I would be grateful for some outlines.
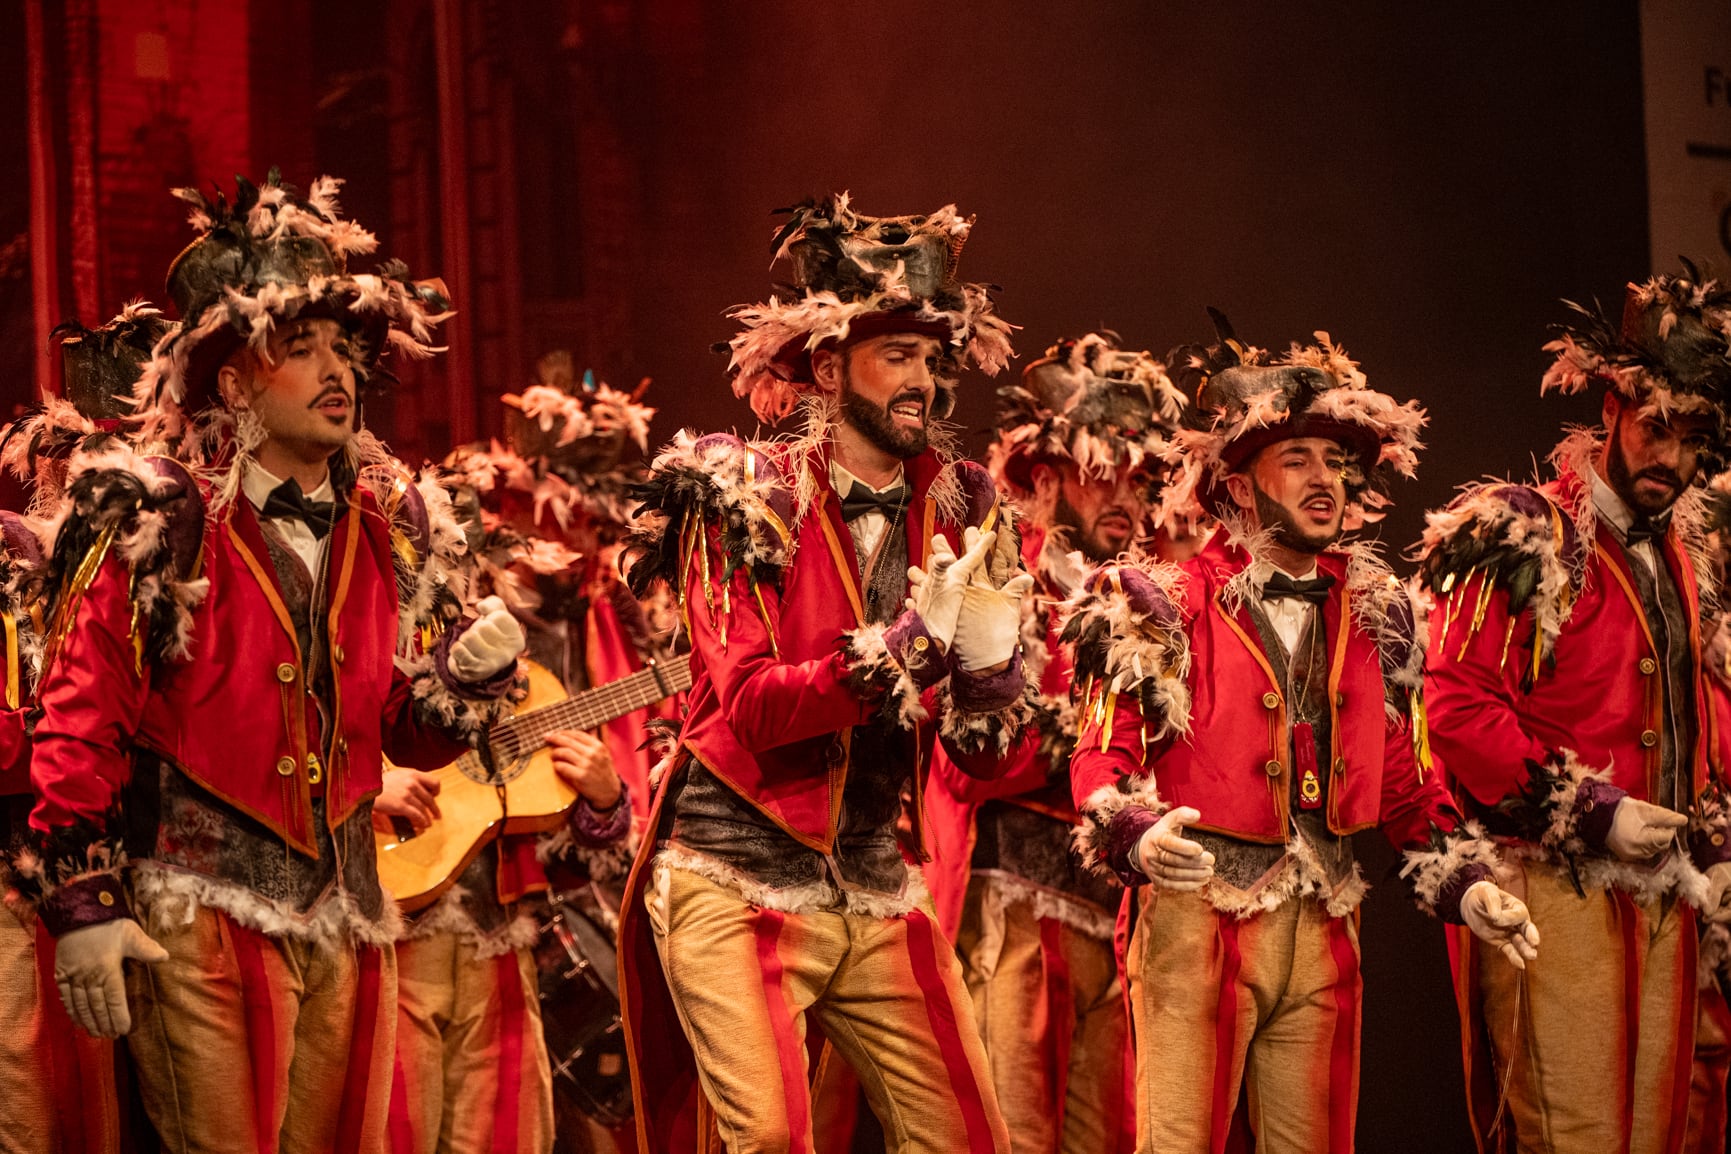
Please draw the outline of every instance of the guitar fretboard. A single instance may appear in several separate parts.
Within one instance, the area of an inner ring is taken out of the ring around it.
[[[548,734],[564,730],[589,730],[690,688],[692,681],[687,657],[679,655],[593,689],[579,692],[563,700],[522,713],[493,727],[489,732],[489,742],[499,751],[529,752],[538,747]]]

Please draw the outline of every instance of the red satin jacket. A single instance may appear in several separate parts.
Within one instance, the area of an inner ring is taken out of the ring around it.
[[[1250,563],[1247,553],[1226,546],[1219,532],[1198,556],[1180,565],[1185,576],[1176,606],[1190,650],[1189,736],[1149,741],[1135,694],[1105,694],[1099,686],[1079,707],[1084,713],[1072,762],[1072,790],[1079,807],[1103,786],[1115,788],[1124,775],[1147,775],[1167,805],[1194,807],[1202,816],[1193,826],[1254,843],[1281,844],[1289,840],[1292,767],[1284,699],[1247,608],[1230,609],[1222,591]],[[1330,551],[1317,557],[1319,571],[1336,578],[1323,610],[1330,664],[1331,754],[1325,766],[1328,828],[1341,836],[1378,826],[1397,847],[1427,844],[1432,825],[1447,834],[1462,821],[1438,773],[1424,770],[1417,760],[1405,701],[1389,708],[1384,647],[1413,647],[1410,630],[1382,641],[1356,616],[1363,600],[1389,591],[1347,582],[1347,555]]]
[[[846,776],[850,730],[871,720],[881,707],[849,686],[843,634],[865,623],[858,558],[828,479],[829,455],[826,447],[802,454],[780,450],[772,461],[751,448],[759,477],[776,471],[790,489],[803,469],[817,478],[813,507],[793,526],[775,525],[794,562],[783,570],[781,588],[749,582],[742,570],[723,582],[721,550],[694,551],[686,570],[685,612],[690,626],[693,682],[680,745],[798,842],[823,854],[832,851]],[[905,463],[906,479],[913,489],[905,527],[910,565],[925,566],[934,534],[942,532],[959,552],[964,524],[990,524],[997,516],[996,492],[984,470],[967,461],[954,465],[968,506],[964,523],[941,518],[932,489],[942,464],[930,451]],[[953,752],[966,771],[989,778],[1001,770],[997,757]],[[915,773],[915,829],[920,829],[925,772]],[[930,722],[920,726],[917,745],[929,751],[936,729]]]
[[[1433,619],[1426,672],[1433,741],[1452,778],[1479,802],[1492,807],[1528,783],[1528,761],[1545,764],[1563,749],[1573,750],[1588,768],[1610,770],[1612,784],[1641,800],[1657,793],[1662,696],[1659,662],[1623,550],[1608,527],[1599,522],[1570,614],[1554,646],[1555,662],[1544,662],[1529,692],[1520,688],[1537,618],[1523,611],[1510,626],[1508,590],[1496,584],[1484,601],[1483,622],[1470,627],[1485,577],[1471,578],[1457,595],[1461,608],[1451,613],[1445,605]],[[1689,611],[1696,681],[1696,743],[1687,756],[1695,794],[1705,787],[1717,743],[1712,691],[1702,672],[1698,585],[1694,565],[1672,526],[1663,537],[1661,553]],[[1585,498],[1582,482],[1570,475],[1539,488],[1565,518]]]
[[[132,747],[146,747],[168,760],[218,799],[261,822],[296,852],[316,857],[311,799],[317,775],[333,828],[381,788],[382,753],[399,765],[428,769],[449,763],[466,748],[443,732],[416,724],[409,680],[394,664],[398,624],[398,597],[387,522],[370,492],[356,488],[348,513],[333,531],[326,593],[334,682],[334,744],[329,765],[318,762],[318,714],[309,695],[295,633],[255,511],[245,499],[234,501],[222,517],[206,517],[200,570],[210,589],[192,613],[189,660],[156,664],[138,657],[131,634],[134,609],[128,568],[113,554],[104,561],[40,686],[41,719],[37,725],[31,775],[39,798],[30,820],[35,830],[50,831],[88,821],[101,825],[130,776]]]

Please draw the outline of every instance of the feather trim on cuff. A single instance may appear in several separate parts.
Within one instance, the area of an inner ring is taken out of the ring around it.
[[[1153,780],[1141,775],[1122,779],[1117,786],[1102,786],[1089,795],[1081,807],[1082,820],[1073,833],[1073,845],[1084,866],[1095,873],[1116,878],[1128,887],[1145,883],[1147,878],[1129,864],[1128,851],[1146,830],[1172,807],[1160,798]]]
[[[1478,881],[1493,880],[1500,857],[1495,844],[1478,823],[1469,821],[1447,833],[1433,825],[1426,848],[1404,850],[1399,875],[1407,880],[1421,909],[1447,922],[1460,923],[1459,904],[1467,889]]]
[[[1731,860],[1731,805],[1727,804],[1726,790],[1716,781],[1712,781],[1698,798],[1690,816],[1688,835],[1691,858],[1698,869],[1705,870],[1715,864]]]
[[[30,829],[28,844],[17,851],[10,862],[11,876],[21,897],[34,904],[50,933],[57,936],[72,929],[131,915],[120,874],[129,863],[124,844],[119,804],[112,805],[100,819],[80,817],[75,823],[45,832]]]
[[[411,658],[397,657],[396,663],[399,670],[410,679],[413,702],[417,717],[422,723],[444,729],[462,739],[472,739],[492,726],[513,716],[517,694],[515,690],[490,700],[472,700],[455,692],[431,653]]]
[[[915,724],[928,719],[929,714],[921,702],[919,688],[907,671],[890,652],[887,641],[888,627],[881,625],[867,625],[842,634],[846,685],[863,701],[883,700],[882,718],[885,724],[898,729],[912,729]]]
[[[1024,692],[1004,705],[995,708],[970,709],[966,691],[957,681],[966,674],[956,674],[938,690],[939,737],[968,755],[991,754],[1001,758],[1006,755],[1023,732],[1035,720],[1035,709],[1031,694]],[[1015,681],[1022,681],[1017,670]]]
[[[1615,805],[1625,793],[1610,783],[1608,770],[1595,770],[1581,762],[1573,750],[1563,749],[1543,763],[1528,761],[1528,782],[1497,806],[1498,815],[1511,820],[1520,837],[1564,857],[1603,853]]]

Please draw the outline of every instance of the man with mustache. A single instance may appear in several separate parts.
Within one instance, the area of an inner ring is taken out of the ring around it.
[[[676,589],[692,642],[693,685],[682,733],[662,778],[621,917],[621,973],[641,1150],[692,1150],[707,1134],[735,1153],[812,1148],[807,1025],[822,1031],[833,1058],[852,1067],[894,1150],[1004,1152],[1009,1143],[953,949],[937,927],[919,869],[925,771],[937,743],[966,771],[990,777],[1024,738],[1030,714],[1017,638],[1021,600],[1033,579],[1019,571],[1014,527],[985,470],[957,458],[939,422],[952,409],[950,374],[970,363],[995,373],[1009,359],[1008,330],[981,286],[960,283],[955,268],[972,223],[949,206],[926,216],[867,218],[840,195],[798,207],[771,247],[797,284],[793,296],[735,310],[734,387],[771,424],[802,407],[806,425],[800,439],[766,442],[682,434],[652,465],[628,574],[639,593],[657,579]]]
[[[322,177],[303,200],[273,174],[261,187],[242,180],[234,202],[181,189],[200,235],[174,262],[167,280],[182,319],[157,344],[136,389],[137,440],[93,443],[74,456],[46,580],[50,593],[32,762],[31,845],[17,865],[55,942],[54,973],[70,1013],[92,1035],[127,1036],[144,1105],[166,1149],[177,1151],[382,1151],[394,1036],[396,910],[378,885],[369,812],[381,784],[381,757],[424,769],[450,762],[467,748],[461,739],[503,709],[523,637],[506,611],[484,604],[464,623],[446,579],[462,537],[435,493],[424,495],[361,426],[357,391],[389,343],[424,356],[447,307],[436,282],[411,283],[398,264],[350,274],[346,258],[372,251],[373,237],[338,214],[335,181]]]
[[[929,805],[933,861],[926,872],[942,927],[956,942],[1015,1152],[1094,1154],[1128,1149],[1135,1135],[1126,1077],[1130,1038],[1113,946],[1114,916],[1122,894],[1116,880],[1081,869],[1070,848],[1078,816],[1069,796],[1069,761],[1074,739],[1070,664],[1058,640],[1059,606],[1074,593],[1086,568],[1108,562],[1132,547],[1146,520],[1149,498],[1185,400],[1151,354],[1120,349],[1114,334],[1093,333],[1059,342],[1026,369],[1020,384],[1002,388],[997,438],[988,452],[989,469],[1025,512],[1022,556],[1036,583],[1022,622],[1024,656],[1040,682],[1035,718],[1041,741],[1024,749],[1001,777],[986,782],[967,775],[941,754],[935,759]]]
[[[1518,969],[1535,956],[1538,937],[1521,904],[1490,880],[1495,853],[1475,828],[1465,823],[1428,761],[1420,686],[1421,637],[1405,590],[1368,546],[1340,543],[1344,525],[1361,517],[1386,469],[1413,474],[1424,412],[1369,388],[1363,372],[1324,335],[1277,360],[1238,341],[1217,313],[1218,345],[1179,352],[1169,369],[1195,405],[1187,413],[1166,504],[1182,510],[1196,500],[1223,523],[1197,556],[1179,566],[1125,558],[1088,575],[1063,634],[1074,646],[1078,732],[1071,764],[1073,797],[1085,820],[1076,840],[1088,863],[1124,882],[1130,931],[1125,962],[1136,1047],[1137,1148],[1167,1154],[1203,1154],[1224,1148],[1242,1087],[1258,1152],[1351,1152],[1356,1108],[1361,984],[1355,910],[1365,891],[1348,835],[1376,826],[1404,853],[1403,871],[1420,905],[1446,920],[1464,921]]]
[[[1478,485],[1427,518],[1421,577],[1436,601],[1426,673],[1436,745],[1462,804],[1503,842],[1510,883],[1545,928],[1547,961],[1520,980],[1464,942],[1456,957],[1466,1057],[1481,1132],[1507,1084],[1506,1121],[1518,1150],[1675,1150],[1684,1133],[1695,1010],[1697,919],[1724,917],[1731,858],[1709,688],[1703,677],[1701,606],[1713,589],[1713,562],[1706,550],[1707,493],[1696,482],[1722,468],[1726,446],[1727,332],[1731,330],[1731,292],[1689,269],[1628,286],[1620,319],[1576,306],[1578,321],[1545,347],[1557,356],[1540,388],[1572,393],[1603,384],[1602,429],[1572,431],[1550,455],[1555,478],[1540,485]]]

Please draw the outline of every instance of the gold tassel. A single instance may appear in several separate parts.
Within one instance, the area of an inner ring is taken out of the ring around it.
[[[700,581],[703,588],[704,599],[712,625],[716,623],[714,591],[707,547],[707,534],[699,517],[695,523],[694,546],[698,552],[701,572]]]
[[[1112,737],[1112,724],[1117,696],[1117,692],[1110,692],[1103,695],[1101,723],[1102,734],[1101,743],[1101,752],[1105,752],[1108,748]]]
[[[1418,779],[1422,784],[1426,773],[1433,768],[1434,762],[1431,748],[1428,721],[1428,715],[1421,690],[1409,689],[1409,710],[1413,728],[1413,740],[1418,772]]]
[[[112,545],[118,526],[113,524],[105,528],[72,575],[65,583],[58,602],[53,623],[47,635],[46,651],[41,668],[41,676],[45,679],[59,648],[72,628],[82,596],[96,576]]]
[[[1481,574],[1479,594],[1475,606],[1471,630],[1473,636],[1481,629],[1487,612],[1494,586],[1493,577],[1491,571],[1487,569]]]
[[[1445,652],[1448,636],[1453,620],[1453,601],[1452,590],[1454,586],[1455,574],[1451,572],[1445,575],[1441,588],[1440,606],[1443,617],[1443,622],[1438,643],[1439,649]]]
[[[6,640],[6,670],[7,680],[5,696],[7,707],[14,710],[19,708],[21,698],[19,685],[21,673],[19,651],[19,637],[17,621],[12,613],[0,613],[0,621],[4,625]]]
[[[1499,664],[1499,674],[1503,672],[1506,666],[1509,649],[1515,624],[1515,617],[1511,615],[1507,619]]]
[[[759,612],[771,645],[772,654],[776,660],[780,660],[779,648],[774,628],[769,619],[766,606],[759,586],[755,579],[748,577],[748,582],[758,606]]]
[[[720,585],[721,599],[721,615],[719,625],[719,638],[722,649],[726,652],[728,644],[728,630],[731,612],[730,581]]]
[[[1532,680],[1535,685],[1539,676],[1542,660],[1542,635],[1537,618],[1536,606],[1534,612],[1534,633],[1532,647],[1532,655],[1531,674]]]

